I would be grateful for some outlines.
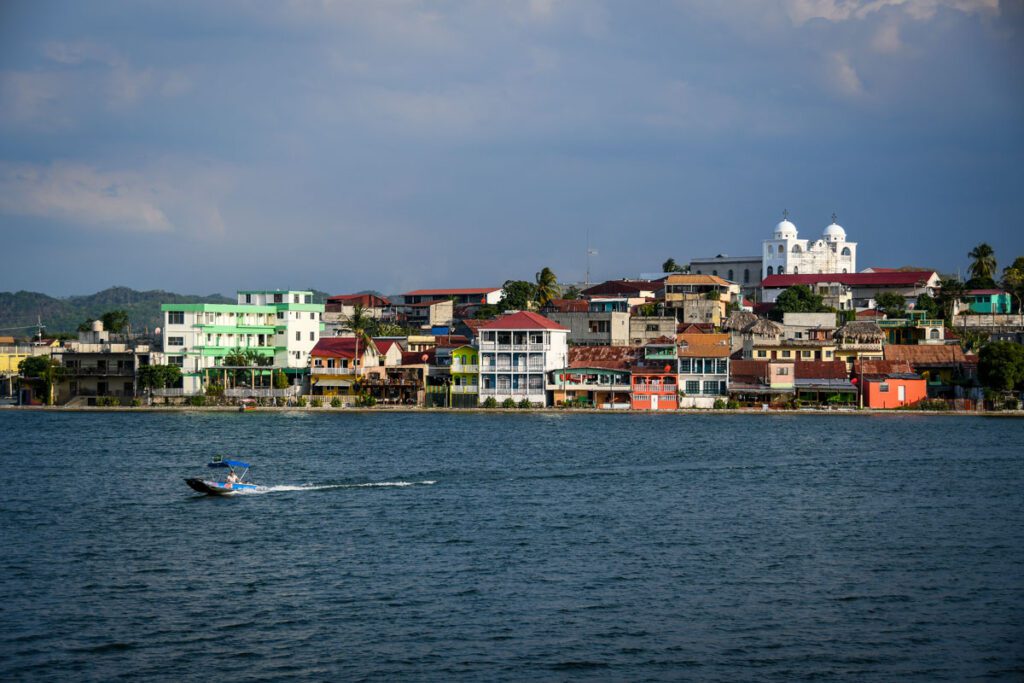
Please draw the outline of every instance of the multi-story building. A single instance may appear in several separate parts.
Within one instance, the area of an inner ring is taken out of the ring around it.
[[[151,351],[148,341],[138,341],[116,336],[113,340],[108,332],[104,330],[102,321],[95,320],[88,331],[80,332],[77,340],[68,342],[54,351],[53,357],[60,362],[64,369],[62,378],[55,390],[55,403],[64,403],[80,397],[92,403],[96,397],[116,398],[123,402],[134,398],[137,392],[136,375],[139,368],[151,362]]]
[[[495,305],[501,300],[503,288],[483,287],[485,288],[455,288],[421,289],[404,293],[396,297],[396,303],[405,305],[418,304],[444,299],[452,301],[455,305],[482,305],[486,304]]]
[[[631,381],[631,407],[636,410],[664,411],[678,409],[678,372],[679,362],[676,343],[674,338],[665,337],[651,342],[644,346],[639,358],[632,368]]]
[[[876,322],[869,321],[855,321],[846,323],[833,334],[838,345],[835,350],[834,359],[845,362],[848,371],[852,371],[855,362],[866,360],[881,360],[883,356],[883,347],[886,335]]]
[[[549,389],[552,393],[554,404],[578,407],[589,407],[603,409],[629,409],[631,405],[631,366],[636,359],[639,349],[631,346],[578,346],[569,349],[569,367],[552,371],[549,375]]]
[[[572,311],[568,312],[554,311],[547,314],[548,318],[570,330],[569,337],[574,345],[587,346],[617,346],[629,344],[630,320],[630,313],[620,311],[603,311],[590,309],[582,312]]]
[[[261,372],[268,373],[275,369],[286,372],[297,381],[308,372],[310,352],[320,338],[324,305],[313,303],[312,291],[250,290],[237,292],[237,304],[163,304],[162,309],[164,317],[163,344],[167,362],[182,367],[184,394],[193,394],[202,390],[206,377],[216,375],[213,369],[222,367],[224,357],[237,349],[252,352],[269,363]]]
[[[747,296],[751,296],[760,285],[762,277],[762,258],[757,256],[751,256],[731,257],[727,255],[721,254],[715,257],[693,259],[690,264],[690,272],[697,275],[707,274],[721,277],[729,281],[740,285],[742,293]]]
[[[500,403],[509,398],[519,401],[526,399],[533,404],[550,405],[547,394],[546,377],[549,371],[568,366],[568,329],[541,315],[531,312],[519,312],[500,317],[479,327],[480,389],[480,400],[493,398]]]
[[[678,377],[678,384],[680,392],[680,407],[713,408],[715,400],[728,395],[730,340],[729,334],[694,334],[677,334],[679,372]]]
[[[824,230],[821,238],[814,240],[799,239],[796,226],[788,220],[788,213],[785,213],[783,221],[777,224],[772,239],[763,241],[762,279],[775,274],[856,273],[856,257],[857,243],[846,241],[846,231],[836,223],[836,217],[833,213],[832,222]]]
[[[348,321],[355,311],[357,305],[361,307],[363,315],[376,320],[388,320],[394,318],[394,311],[389,300],[380,296],[365,293],[361,294],[337,295],[328,297],[325,302],[325,308],[323,316],[324,327],[322,336],[328,337],[351,333]]]
[[[728,304],[737,300],[740,294],[739,286],[729,282],[718,276],[710,275],[674,274],[666,277],[662,289],[659,293],[663,301],[666,315],[673,315],[679,323],[708,323],[719,326],[726,315],[726,309]]]
[[[831,273],[767,275],[762,283],[761,302],[774,303],[780,294],[791,286],[806,285],[813,291],[823,296],[825,304],[840,310],[875,308],[877,296],[885,291],[902,295],[911,304],[922,294],[935,295],[940,283],[939,274],[933,271],[902,271],[879,269],[872,272],[854,273]]]

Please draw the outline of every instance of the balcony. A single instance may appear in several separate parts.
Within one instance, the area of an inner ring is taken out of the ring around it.
[[[674,384],[638,382],[633,384],[632,385],[632,390],[636,392],[666,394],[675,394],[679,385]]]
[[[542,396],[546,393],[544,387],[526,388],[509,388],[487,387],[481,387],[478,395],[485,396]]]
[[[70,377],[97,376],[135,376],[135,366],[105,367],[83,367],[65,366],[66,375]]]
[[[515,351],[527,351],[538,352],[550,350],[550,344],[540,343],[514,344],[501,344],[494,342],[479,341],[480,350]]]
[[[337,376],[352,375],[356,375],[356,369],[352,368],[337,368],[313,367],[309,369],[311,375]]]
[[[454,364],[450,366],[450,372],[452,373],[475,374],[479,372],[479,365],[459,364]]]
[[[453,394],[480,394],[480,386],[474,384],[472,385],[452,385],[450,388]]]
[[[298,395],[301,390],[301,386],[293,385],[283,389],[261,388],[251,388],[243,387],[226,389],[224,395],[228,397],[236,397],[243,398],[247,397],[256,398],[280,398]]]

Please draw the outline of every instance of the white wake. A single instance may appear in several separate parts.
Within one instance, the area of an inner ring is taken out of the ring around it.
[[[335,489],[379,487],[384,488],[434,485],[437,481],[431,480],[409,482],[405,481],[395,481],[339,484],[316,484],[310,483],[298,485],[285,485],[259,486],[256,490],[239,491],[240,494],[248,495],[283,492],[306,491],[317,491]]]

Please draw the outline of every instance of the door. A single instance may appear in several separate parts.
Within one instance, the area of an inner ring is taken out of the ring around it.
[[[651,394],[651,410],[654,411],[658,410],[658,400],[659,396],[656,394]]]
[[[905,400],[905,386],[899,384],[898,389],[898,401],[902,404]]]

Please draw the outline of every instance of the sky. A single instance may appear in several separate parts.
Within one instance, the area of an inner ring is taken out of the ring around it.
[[[947,272],[965,271],[971,247],[984,240],[995,248],[1000,269],[1024,252],[1024,3],[995,0],[496,0],[466,1],[364,0],[52,2],[4,0],[0,16],[0,291],[31,290],[59,296],[90,293],[114,285],[200,294],[260,288],[315,288],[334,293],[501,285],[506,279],[529,279],[547,265],[565,282],[584,280],[589,234],[592,281],[658,271],[664,259],[757,254],[786,209],[804,238],[818,237],[834,212],[859,250],[858,267],[915,265]]]

